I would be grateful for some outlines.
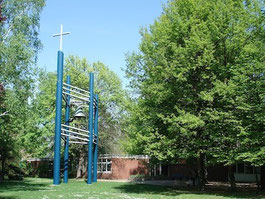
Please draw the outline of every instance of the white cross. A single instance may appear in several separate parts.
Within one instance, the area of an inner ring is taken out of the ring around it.
[[[62,51],[62,41],[63,43],[62,37],[63,35],[67,35],[71,33],[69,32],[67,32],[63,33],[63,25],[61,25],[61,28],[60,33],[54,34],[53,37],[61,36],[60,37],[60,51]]]

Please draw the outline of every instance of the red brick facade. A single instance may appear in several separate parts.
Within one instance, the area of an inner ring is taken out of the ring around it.
[[[161,165],[163,164],[151,165],[149,163],[149,157],[142,155],[129,155],[125,156],[119,155],[100,155],[98,161],[98,179],[129,179],[133,175],[140,175],[151,176],[151,179],[155,179],[161,177],[174,180],[180,180],[195,179],[197,178],[196,171],[196,167],[188,165],[185,160],[181,161],[179,164],[175,164]],[[49,158],[44,158],[40,159],[31,159],[27,160],[28,164],[32,166],[31,176],[48,177],[52,177],[53,159]],[[254,168],[250,167],[247,165],[242,164],[241,167],[239,165],[235,165],[235,175],[236,181],[241,182],[255,182],[256,178],[255,172]],[[228,181],[228,170],[226,166],[220,165],[216,165],[212,166],[207,167],[209,181]],[[260,178],[259,169],[261,168],[256,168],[258,178]],[[75,170],[72,171],[75,173]],[[63,171],[61,168],[61,172]]]
[[[144,175],[148,175],[148,167],[149,159],[147,158],[142,158],[135,156],[128,157],[124,157],[120,156],[121,157],[116,156],[118,157],[109,157],[110,160],[111,158],[111,171],[107,172],[98,172],[98,178],[101,179],[129,179],[131,175],[135,175],[139,174]]]

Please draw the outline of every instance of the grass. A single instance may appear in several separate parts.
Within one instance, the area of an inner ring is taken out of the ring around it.
[[[209,192],[201,193],[195,190],[187,189],[174,188],[150,185],[143,185],[131,183],[109,182],[100,182],[88,185],[83,181],[70,180],[68,184],[62,184],[58,186],[54,186],[51,179],[31,178],[27,178],[22,181],[6,181],[0,184],[0,199],[53,199],[57,198],[68,199],[80,199],[85,198],[101,199],[105,198],[110,199],[142,199],[144,198],[149,199],[169,198],[192,199],[220,199],[250,198],[254,199],[263,197],[255,194],[255,192],[247,192],[242,191],[234,193],[227,191],[210,190]]]

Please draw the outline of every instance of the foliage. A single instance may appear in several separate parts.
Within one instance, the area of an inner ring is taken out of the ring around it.
[[[144,181],[144,180],[147,176],[143,174],[137,174],[135,175],[130,175],[130,178],[128,178],[132,181]]]
[[[246,161],[251,161],[256,158],[262,164],[264,163],[263,152],[263,147],[260,140],[264,140],[264,114],[261,110],[264,106],[264,16],[262,12],[262,5],[260,1],[229,0],[225,1],[217,0],[187,0],[183,1],[171,0],[163,13],[149,28],[141,31],[142,41],[140,45],[140,53],[133,53],[127,57],[127,77],[131,79],[131,87],[138,93],[137,104],[138,108],[134,108],[131,114],[131,127],[128,133],[129,140],[132,144],[127,148],[129,152],[137,152],[141,150],[152,157],[160,161],[175,162],[181,159],[199,159],[199,169],[203,172],[207,157],[209,163],[221,163],[229,165],[241,160]],[[252,156],[254,151],[260,156]],[[257,143],[261,143],[256,148],[252,149]],[[248,151],[249,159],[246,154],[244,150]],[[251,139],[258,134],[257,138]],[[239,157],[239,152],[243,153]]]
[[[94,72],[95,76],[95,93],[99,94],[99,131],[100,135],[99,140],[99,151],[102,153],[120,153],[120,146],[119,142],[122,135],[122,123],[124,116],[126,112],[126,93],[122,87],[122,83],[118,76],[101,62],[97,62],[90,65],[86,59],[80,59],[75,56],[70,56],[66,61],[65,69],[65,73],[71,76],[71,80],[72,84],[84,89],[87,89],[89,84],[89,72]]]
[[[3,1],[1,4],[1,14],[7,19],[0,23],[0,69],[1,71],[0,82],[6,85],[14,84],[15,85],[22,85],[26,86],[29,78],[31,75],[32,65],[36,60],[37,56],[37,52],[40,50],[41,46],[38,36],[39,21],[40,13],[44,5],[44,0],[22,0],[20,1],[10,0],[8,1]]]
[[[6,163],[10,164],[10,161],[15,162],[19,162],[20,157],[20,153],[22,149],[23,140],[19,138],[29,130],[30,116],[30,107],[29,100],[32,96],[34,69],[32,67],[36,60],[37,54],[41,47],[38,37],[39,19],[40,12],[44,5],[44,0],[23,0],[19,1],[11,0],[9,1],[1,1],[1,17],[5,19],[0,21],[0,83],[1,87],[0,100],[0,150],[2,173],[3,176],[5,172]]]

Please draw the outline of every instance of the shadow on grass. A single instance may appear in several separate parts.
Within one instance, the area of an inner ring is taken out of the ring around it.
[[[125,184],[114,188],[122,192],[129,194],[129,193],[138,194],[150,194],[168,196],[176,196],[190,194],[201,196],[203,198],[207,198],[207,196],[219,196],[231,198],[242,198],[255,199],[264,198],[264,196],[255,194],[255,191],[251,190],[247,190],[235,192],[230,192],[232,191],[226,190],[210,189],[205,192],[201,192],[194,188],[190,187],[171,187],[152,185],[141,184],[129,183],[130,184]]]
[[[14,196],[0,196],[0,199],[18,199],[18,197]]]
[[[22,181],[7,180],[3,182],[0,183],[0,194],[6,192],[26,191],[30,191],[43,190],[47,189],[47,188],[50,184],[46,182],[37,182],[33,180],[30,180],[26,179]],[[10,197],[10,199],[13,198],[15,197]],[[0,198],[1,199],[1,195]]]

